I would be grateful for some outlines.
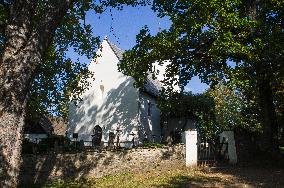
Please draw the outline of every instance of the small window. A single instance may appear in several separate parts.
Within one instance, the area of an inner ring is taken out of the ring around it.
[[[104,95],[104,86],[102,82],[102,81],[101,79],[100,90],[100,98],[103,99]]]
[[[141,106],[141,102],[139,100],[138,102],[138,113],[139,113]]]
[[[151,113],[152,109],[152,105],[151,102],[148,102],[148,116],[151,116],[152,111]]]

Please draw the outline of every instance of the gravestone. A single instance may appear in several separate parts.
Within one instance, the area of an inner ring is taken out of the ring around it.
[[[93,130],[93,135],[91,135],[92,137],[92,145],[95,146],[100,146],[102,137],[102,128],[98,125],[96,125]]]
[[[113,132],[109,132],[108,148],[109,149],[114,149],[114,147],[115,133]]]

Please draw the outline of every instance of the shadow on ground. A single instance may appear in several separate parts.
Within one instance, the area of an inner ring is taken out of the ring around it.
[[[38,185],[34,187],[39,187],[43,185],[49,181],[51,176],[56,176],[61,179],[65,180],[72,179],[76,179],[84,176],[90,172],[90,170],[94,169],[98,166],[98,161],[103,160],[103,165],[109,164],[112,160],[113,154],[106,157],[103,153],[99,153],[95,156],[94,160],[87,160],[88,155],[84,153],[70,154],[60,155],[62,154],[49,153],[51,154],[43,155],[40,157],[34,156],[36,155],[25,156],[23,161],[24,165],[22,167],[20,175],[20,187],[29,187],[33,185]],[[61,174],[55,174],[59,172]],[[80,163],[80,165],[77,164]]]
[[[218,184],[223,181],[221,180],[223,179],[216,177],[211,177],[201,176],[191,177],[183,175],[179,175],[171,178],[165,183],[161,185],[160,185],[156,187],[163,188],[189,188],[187,187],[194,188],[199,188],[204,187],[205,184],[209,184],[211,185]]]
[[[235,177],[240,182],[244,182],[251,185],[255,187],[283,187],[284,183],[284,169],[273,167],[232,167],[228,168],[224,168],[213,170],[214,173],[220,173],[226,175],[231,175]]]

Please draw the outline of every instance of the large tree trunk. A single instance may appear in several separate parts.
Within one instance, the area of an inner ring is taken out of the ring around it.
[[[256,74],[258,94],[258,102],[260,109],[263,132],[262,137],[262,146],[261,146],[264,151],[268,151],[270,154],[275,155],[278,150],[278,140],[277,142],[278,128],[275,109],[273,98],[273,94],[271,84],[272,71],[270,66],[271,66],[269,62],[265,62],[265,58],[260,62],[254,62],[256,67]],[[252,20],[256,21],[261,18],[258,18],[258,9],[257,7],[262,5],[264,1],[258,0],[244,0],[245,10],[245,15],[249,15],[252,19]],[[263,35],[261,29],[259,28],[252,31],[255,36],[259,35]]]
[[[20,154],[21,150],[22,136],[24,114],[8,113],[4,113],[6,114],[1,114],[0,122],[1,130],[1,149],[0,153],[1,157],[1,162],[0,160],[1,166],[0,165],[1,171],[1,177],[0,182],[1,180],[0,186],[3,187],[16,187],[18,182],[17,178],[19,173],[20,165],[20,159],[21,155]]]
[[[273,101],[273,97],[272,90],[269,79],[265,79],[265,76],[258,80],[259,98],[259,104],[261,112],[261,117],[263,129],[262,138],[262,148],[264,151],[268,151],[271,155],[276,155],[278,151],[278,137],[277,139],[278,133],[278,127],[276,115],[275,108]]]
[[[35,53],[31,48],[31,44],[28,45],[29,37],[31,33],[31,20],[34,10],[34,3],[27,6],[24,4],[29,2],[18,2],[18,4],[14,4],[11,9],[11,20],[6,29],[6,33],[5,33],[7,40],[3,55],[0,64],[0,112],[0,140],[1,148],[0,152],[1,158],[1,180],[0,187],[17,187],[17,178],[19,173],[20,163],[22,136],[24,121],[26,103],[27,103],[28,90],[32,75],[36,64],[40,59],[39,53]]]
[[[34,17],[37,4],[37,0],[14,0],[10,13],[10,20],[6,28],[5,36],[6,40],[4,51],[0,60],[0,163],[0,187],[16,187],[18,182],[18,178],[20,166],[22,137],[26,107],[31,83],[36,67],[39,66],[53,38],[55,31],[70,5],[71,0],[49,1],[45,10],[43,10],[37,25],[35,25]]]

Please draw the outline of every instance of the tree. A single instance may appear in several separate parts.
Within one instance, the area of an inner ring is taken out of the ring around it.
[[[55,32],[53,42],[48,50],[43,63],[36,69],[31,88],[30,97],[27,106],[27,117],[33,119],[45,114],[51,114],[63,117],[66,117],[68,113],[68,106],[70,98],[70,94],[72,93],[72,100],[77,100],[80,94],[88,85],[87,78],[95,76],[87,70],[86,62],[72,61],[66,54],[71,48],[79,54],[87,56],[88,59],[95,58],[95,51],[99,43],[99,38],[92,35],[92,29],[91,25],[85,23],[81,24],[80,22],[84,19],[86,13],[80,9],[74,9],[67,13],[59,27]],[[78,84],[79,80],[82,80],[81,84]]]
[[[207,0],[202,0],[185,1],[181,0],[171,1],[154,0],[153,9],[157,12],[160,17],[168,17],[172,23],[170,29],[161,31],[154,36],[150,34],[148,27],[143,28],[137,36],[137,43],[133,48],[124,54],[124,61],[119,65],[123,72],[135,78],[139,86],[143,83],[145,76],[148,72],[156,74],[157,72],[152,63],[156,61],[161,65],[166,59],[172,62],[167,68],[164,84],[179,84],[183,88],[194,75],[198,75],[202,81],[212,85],[216,84],[223,79],[227,79],[237,84],[238,88],[254,88],[248,95],[253,95],[260,110],[257,112],[261,118],[263,134],[262,133],[263,150],[272,153],[276,153],[278,149],[277,136],[278,127],[276,119],[274,93],[273,88],[278,86],[278,84],[283,82],[283,63],[284,43],[283,20],[284,2],[273,0],[253,0],[249,1],[239,0],[227,0],[223,1]],[[282,77],[282,81],[275,81]],[[175,76],[179,74],[179,79]]]
[[[221,132],[220,127],[216,123],[216,118],[214,113],[215,109],[214,99],[208,95],[202,94],[193,94],[190,92],[185,92],[181,93],[177,92],[173,92],[170,96],[163,96],[159,98],[158,103],[159,107],[161,111],[162,119],[167,120],[173,117],[178,118],[186,118],[182,129],[184,129],[189,119],[196,121],[199,130],[202,134],[208,138],[216,135],[217,132]]]
[[[94,41],[88,39],[89,30],[88,26],[84,26],[84,16],[87,10],[93,10],[98,13],[102,13],[106,7],[116,7],[121,9],[123,4],[135,6],[145,1],[127,0],[112,1],[104,0],[100,1],[68,0],[62,0],[58,1],[54,0],[2,0],[0,3],[0,47],[1,51],[0,66],[0,152],[1,168],[0,187],[16,187],[20,164],[20,156],[24,119],[26,115],[26,108],[31,95],[30,91],[33,86],[34,91],[45,89],[45,86],[42,87],[39,85],[47,83],[46,78],[51,78],[54,76],[58,78],[62,78],[61,72],[53,72],[49,75],[46,71],[50,71],[57,61],[61,66],[64,61],[64,67],[73,70],[77,69],[73,65],[67,58],[63,58],[67,49],[71,46],[81,54],[87,54],[90,52],[89,47],[96,48],[96,46],[92,46]],[[69,78],[75,78],[67,74],[72,74],[72,71],[63,71],[64,77],[68,78],[65,85],[68,87],[73,84],[68,82]],[[56,51],[56,56],[52,55]],[[32,104],[41,104],[36,102]],[[40,94],[45,93],[41,91]]]
[[[260,124],[259,120],[258,113],[254,113],[259,109],[256,109],[255,101],[247,98],[240,90],[231,84],[231,86],[224,81],[219,83],[213,87],[208,89],[204,94],[213,98],[215,105],[214,113],[216,118],[216,122],[219,127],[223,130],[233,130],[237,128],[242,128],[248,131],[253,132],[259,132],[260,128]]]

